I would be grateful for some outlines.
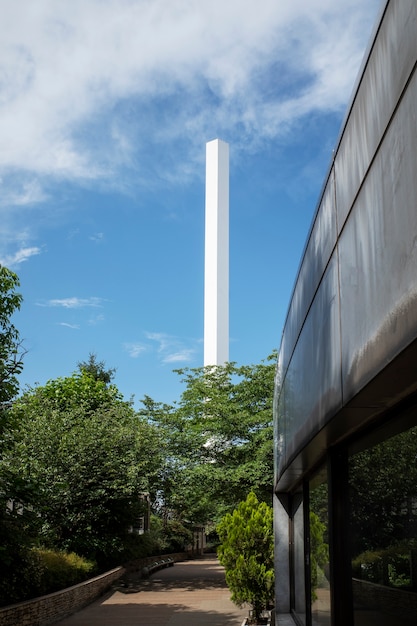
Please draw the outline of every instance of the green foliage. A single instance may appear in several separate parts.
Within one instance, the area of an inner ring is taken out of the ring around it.
[[[97,561],[103,566],[110,564],[123,553],[128,527],[134,525],[141,512],[140,494],[148,490],[147,476],[153,472],[158,464],[157,441],[155,430],[136,415],[130,404],[122,401],[119,393],[114,386],[110,386],[82,371],[68,378],[57,379],[26,393],[14,404],[12,411],[16,419],[14,443],[7,460],[14,474],[36,485],[36,494],[31,503],[36,511],[37,532],[41,542],[49,547],[74,552]]]
[[[414,536],[417,519],[414,506],[417,480],[417,428],[414,427],[353,456],[350,461],[351,515],[354,541],[353,550],[354,554],[388,548],[395,541],[406,540],[409,536]]]
[[[260,365],[237,367],[233,362],[223,366],[179,371],[186,388],[178,404],[172,406],[156,403],[147,396],[138,415],[112,382],[115,370],[109,369],[91,353],[87,361],[78,363],[78,369],[72,376],[56,379],[27,391],[11,404],[18,391],[17,377],[22,368],[22,351],[18,332],[11,320],[20,307],[22,298],[16,291],[20,281],[13,272],[0,266],[0,569],[5,572],[0,598],[1,603],[28,597],[39,587],[47,553],[31,550],[31,546],[40,544],[59,552],[73,552],[95,561],[102,567],[142,555],[156,548],[182,550],[191,540],[191,528],[194,523],[217,521],[227,512],[231,512],[250,490],[261,500],[270,502],[273,468],[272,439],[272,402],[276,354]],[[149,491],[162,521],[158,541],[155,532],[145,538],[126,533],[141,514],[140,494]],[[254,572],[259,564],[250,556],[247,567]],[[269,580],[268,570],[258,572],[260,580]]]
[[[99,380],[103,382],[107,385],[111,383],[116,371],[115,368],[106,369],[104,361],[97,361],[97,357],[95,353],[90,353],[87,361],[78,363],[77,366],[81,373],[86,373],[90,376],[96,380]]]
[[[161,553],[160,537],[159,534],[151,532],[147,532],[143,534],[129,533],[125,536],[123,544],[123,551],[119,553],[119,563],[126,563],[130,561],[140,559],[149,556],[157,555]]]
[[[14,314],[21,308],[22,296],[15,291],[19,286],[19,280],[16,274],[4,267],[0,265],[0,412],[5,403],[9,403],[18,392],[18,384],[17,375],[21,372],[23,365],[21,344],[19,340],[19,334],[11,320]]]
[[[319,582],[319,572],[323,570],[324,566],[328,564],[329,560],[329,549],[328,544],[324,542],[324,536],[326,532],[326,525],[322,523],[317,515],[312,510],[310,513],[310,555],[311,577],[311,591],[313,600],[317,599],[316,589],[317,589]]]
[[[185,526],[184,524],[177,520],[173,519],[174,520],[168,520],[164,525],[162,531],[162,539],[164,543],[163,548],[165,553],[174,552],[181,552],[186,550],[189,545],[193,543],[193,534],[190,529]]]
[[[33,493],[32,484],[13,472],[5,458],[12,445],[14,424],[10,412],[10,403],[18,391],[18,376],[23,366],[23,352],[18,331],[12,322],[12,318],[21,307],[22,297],[16,290],[20,285],[17,275],[0,265],[0,570],[2,574],[2,582],[0,590],[0,603],[4,603],[11,599],[18,597],[19,589],[29,593],[32,583],[36,578],[36,564],[29,553],[30,535],[27,528],[30,518],[30,512],[22,508],[22,504],[28,501]]]
[[[67,553],[37,548],[27,549],[21,549],[15,542],[14,547],[15,552],[12,559],[9,563],[9,567],[2,572],[2,583],[0,589],[0,606],[11,604],[50,593],[76,584],[94,575],[96,568],[96,564],[80,557],[73,553]]]
[[[378,584],[401,588],[409,588],[411,584],[411,575],[410,566],[411,560],[416,560],[417,548],[415,540],[399,542],[387,548],[373,551],[368,550],[363,552],[352,560],[352,572],[354,577]]]
[[[66,553],[61,551],[57,551],[38,548],[34,548],[33,552],[37,559],[42,573],[38,593],[42,595],[74,585],[87,579],[93,576],[96,571],[96,564],[81,557],[74,553]]]
[[[246,602],[252,605],[256,620],[274,599],[274,563],[273,550],[274,546],[273,527],[273,515],[272,508],[263,502],[259,502],[255,494],[251,492],[232,514],[227,514],[218,525],[217,529],[221,543],[218,552],[219,559],[226,571],[226,581],[232,593],[231,597],[233,602],[240,606]]]
[[[177,519],[163,519],[157,515],[151,515],[151,526],[150,531],[147,536],[153,538],[153,552],[150,554],[166,554],[185,551],[193,541],[193,534],[189,527]]]
[[[22,409],[26,410],[30,404],[30,410],[41,412],[44,405],[51,409],[61,412],[79,408],[85,415],[92,413],[98,409],[102,409],[124,404],[122,396],[115,385],[109,385],[100,379],[93,376],[86,369],[73,374],[69,377],[50,380],[43,386],[39,386],[26,392],[19,402],[19,407],[15,411]]]
[[[205,368],[178,370],[186,386],[178,404],[172,406],[156,403],[150,397],[145,397],[141,414],[158,428],[165,455],[165,463],[154,486],[154,501],[158,503],[162,515],[168,511],[193,522],[219,521],[224,514],[233,510],[249,491],[253,490],[261,500],[270,503],[272,498],[273,458],[272,405],[276,355],[274,354],[259,365],[237,367],[235,363]]]
[[[20,544],[13,535],[9,535],[9,543],[3,544],[3,536],[2,539],[2,546],[0,556],[1,574],[0,597],[0,606],[16,603],[39,595],[41,585],[43,570],[39,558],[25,544]]]

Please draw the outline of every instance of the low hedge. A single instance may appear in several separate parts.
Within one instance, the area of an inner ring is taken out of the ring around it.
[[[95,563],[87,560],[75,554],[39,548],[32,548],[16,552],[15,561],[5,574],[0,591],[0,606],[20,602],[74,585],[94,576],[97,570]]]
[[[96,573],[97,568],[95,563],[77,555],[78,554],[51,550],[52,549],[33,548],[32,550],[39,560],[41,571],[41,577],[39,595],[43,595],[49,593],[74,585],[91,577]]]

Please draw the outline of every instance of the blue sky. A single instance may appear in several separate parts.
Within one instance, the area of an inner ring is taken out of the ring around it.
[[[18,273],[24,302],[15,319],[27,352],[20,386],[43,384],[51,378],[70,375],[91,352],[117,370],[115,381],[127,400],[134,394],[137,405],[145,394],[165,403],[177,400],[183,388],[174,369],[203,365],[203,312],[205,143],[217,137],[230,143],[230,359],[240,364],[258,363],[279,346],[285,316],[304,244],[353,86],[380,7],[380,0],[228,0],[80,0],[0,1],[0,262]]]

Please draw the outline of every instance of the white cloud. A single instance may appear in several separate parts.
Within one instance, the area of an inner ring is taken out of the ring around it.
[[[136,342],[132,342],[130,343],[125,343],[123,346],[124,350],[128,353],[130,357],[135,358],[136,358],[141,354],[147,350],[146,346],[140,343]]]
[[[104,240],[104,234],[105,233],[99,232],[90,236],[89,239],[95,243],[102,243]]]
[[[190,349],[185,348],[175,353],[166,355],[163,359],[163,363],[171,363],[188,362],[192,361],[195,355],[195,349]]]
[[[164,333],[146,332],[145,334],[148,340],[155,341],[158,345],[158,352],[163,352],[170,349],[173,343],[177,343],[175,339]]]
[[[20,181],[14,181],[13,185],[5,187],[2,183],[4,181],[0,181],[0,186],[2,193],[0,202],[0,206],[4,207],[11,206],[25,207],[37,204],[46,200],[48,196],[42,187],[40,181],[33,178],[27,178],[23,177]]]
[[[195,348],[184,345],[185,340],[164,333],[148,332],[146,333],[146,338],[157,343],[157,351],[160,356],[161,361],[164,363],[168,363],[191,362],[195,356],[196,350]],[[194,344],[197,342],[193,341],[191,342]]]
[[[84,298],[74,297],[68,297],[70,298],[56,299],[52,299],[47,301],[41,302],[37,302],[38,306],[51,307],[61,307],[70,309],[74,309],[90,307],[101,307],[104,301],[104,299],[97,297]]]
[[[10,204],[20,205],[45,199],[45,181],[50,177],[87,183],[96,179],[125,186],[120,167],[135,170],[135,180],[145,180],[150,142],[155,150],[162,145],[165,160],[153,165],[164,175],[191,174],[193,168],[171,154],[174,144],[186,145],[190,164],[201,152],[205,141],[220,135],[244,149],[252,149],[266,140],[278,138],[299,118],[315,111],[338,110],[346,104],[379,1],[348,0],[341,4],[330,0],[262,0],[214,0],[204,3],[199,0],[76,0],[65,2],[24,0],[3,5],[0,26],[0,170],[3,174],[6,195]],[[6,185],[10,172],[21,172],[20,187],[12,189]]]
[[[61,326],[63,326],[72,329],[77,330],[81,327],[80,326],[76,324],[72,324],[64,322],[62,322],[58,324]]]
[[[12,268],[21,263],[26,261],[33,256],[41,254],[41,248],[37,247],[25,247],[18,250],[12,255],[7,255],[0,259],[0,264],[9,268]]]
[[[95,326],[101,323],[105,320],[105,316],[102,314],[100,314],[93,317],[88,320],[88,324],[91,326]]]

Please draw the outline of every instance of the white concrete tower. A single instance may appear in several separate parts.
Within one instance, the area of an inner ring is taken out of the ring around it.
[[[229,359],[229,145],[223,141],[216,139],[206,144],[206,197],[205,220],[205,279],[204,302],[204,365],[224,365]]]

